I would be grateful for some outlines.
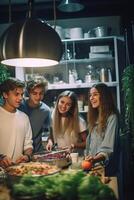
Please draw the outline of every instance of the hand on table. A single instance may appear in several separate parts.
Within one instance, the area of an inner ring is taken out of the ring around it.
[[[93,163],[94,161],[94,157],[90,155],[89,155],[85,157],[85,160],[89,161]]]
[[[13,165],[13,160],[10,158],[6,156],[4,156],[0,161],[0,166],[4,168],[8,167],[9,166]]]
[[[46,149],[47,151],[51,151],[53,146],[53,144],[52,140],[49,139],[47,145],[46,144]]]
[[[18,164],[24,162],[22,163],[30,161],[28,156],[27,155],[23,155],[19,157],[15,162],[15,164]]]

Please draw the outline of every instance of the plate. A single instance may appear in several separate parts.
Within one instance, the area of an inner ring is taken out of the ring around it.
[[[49,163],[34,162],[31,162],[27,163],[22,163],[18,165],[12,166],[11,166],[7,168],[6,169],[7,174],[11,176],[17,176],[30,175],[34,177],[49,175],[51,175],[59,172],[60,170],[57,166],[48,164]]]

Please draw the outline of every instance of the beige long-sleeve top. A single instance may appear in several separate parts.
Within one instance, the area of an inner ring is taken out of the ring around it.
[[[12,158],[14,162],[18,157],[22,155],[25,150],[29,148],[33,148],[32,143],[32,132],[29,120],[27,115],[22,112],[18,110],[14,113],[11,113],[0,107],[0,154],[2,154],[6,155],[11,158]]]

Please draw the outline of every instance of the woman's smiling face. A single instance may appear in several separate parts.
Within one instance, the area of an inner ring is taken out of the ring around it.
[[[91,88],[90,91],[89,95],[89,99],[93,108],[98,108],[100,105],[100,95],[97,89],[95,88]]]
[[[72,105],[72,100],[69,98],[71,97],[65,96],[63,97],[62,97],[59,99],[58,106],[59,113],[63,114],[67,113],[70,109]]]

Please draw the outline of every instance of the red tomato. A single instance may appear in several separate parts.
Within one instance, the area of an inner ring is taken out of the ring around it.
[[[92,163],[92,162],[85,160],[83,160],[81,164],[82,169],[86,170],[90,170],[93,164]]]

